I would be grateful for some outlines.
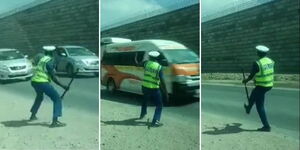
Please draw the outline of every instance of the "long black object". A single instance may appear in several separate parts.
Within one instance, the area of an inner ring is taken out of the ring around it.
[[[250,100],[248,92],[248,89],[245,82],[244,85],[245,89],[248,102],[249,105]],[[245,74],[244,69],[242,69],[243,77],[244,81],[245,79]]]
[[[77,74],[78,70],[75,72],[77,73],[73,73],[72,77],[69,83],[68,82],[68,86],[67,91],[66,89],[62,95],[61,94],[61,99],[63,99],[63,98],[69,89],[74,79],[76,74]]]

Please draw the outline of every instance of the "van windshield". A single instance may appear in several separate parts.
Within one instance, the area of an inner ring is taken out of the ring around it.
[[[197,54],[191,50],[185,49],[175,49],[177,50],[171,49],[173,50],[163,50],[163,53],[168,60],[172,63],[177,64],[196,63],[199,63],[199,59]]]
[[[18,51],[0,51],[0,60],[8,60],[19,59],[24,58],[24,55],[22,54]]]
[[[92,56],[95,54],[93,53],[87,49],[83,48],[66,48],[68,52],[69,55],[72,56]]]

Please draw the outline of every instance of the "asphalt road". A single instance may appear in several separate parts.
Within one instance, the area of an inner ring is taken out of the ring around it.
[[[202,100],[201,98],[202,103],[201,107],[203,111],[216,114],[221,116],[228,117],[232,117],[237,119],[237,121],[242,120],[241,122],[254,123],[258,128],[262,126],[256,110],[255,105],[253,108],[250,115],[246,115],[243,106],[243,104],[247,101],[246,98],[245,92],[243,87],[228,86],[214,85],[210,85],[202,84]],[[273,89],[267,93],[265,101],[265,105],[268,119],[272,127],[276,127],[276,131],[295,138],[299,139],[299,90],[277,89]],[[249,94],[252,89],[249,88]]]
[[[169,106],[164,106],[162,116],[167,115],[175,117],[178,117],[179,121],[182,118],[186,119],[190,119],[190,120],[195,122],[199,122],[199,113],[200,115],[199,108],[199,102],[198,98],[187,98],[183,99],[179,99],[174,105],[174,103]],[[117,93],[112,95],[113,94],[107,93],[107,92],[103,86],[101,88],[101,98],[102,100],[106,100],[118,102],[128,104],[135,105],[139,107],[144,96],[140,95],[118,91]],[[155,107],[153,103],[149,102],[148,106],[152,107]]]
[[[66,94],[63,100],[63,103],[64,107],[68,107],[73,108],[85,110],[93,113],[97,113],[99,112],[98,105],[99,104],[98,93],[99,88],[98,87],[98,79],[99,78],[86,75],[85,76],[81,75],[83,76],[77,76],[74,80],[71,86],[69,91]],[[12,91],[17,95],[19,95],[28,99],[28,103],[32,103],[34,102],[35,94],[34,90],[31,85],[29,81],[24,81],[18,80],[20,81],[12,81],[4,84],[0,84],[0,95],[2,91],[3,92],[8,91]],[[66,77],[59,77],[59,79],[62,83],[67,85],[70,80],[70,78]],[[55,82],[51,84],[54,85],[58,92],[62,94],[64,90],[61,88],[55,85]],[[45,101],[52,103],[50,99],[46,96],[45,97]]]

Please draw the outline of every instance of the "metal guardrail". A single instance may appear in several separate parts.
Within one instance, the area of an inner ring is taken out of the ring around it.
[[[163,9],[159,8],[154,10],[153,9],[149,10],[144,10],[136,14],[142,14],[125,18],[118,18],[113,22],[109,24],[105,24],[101,25],[101,31],[107,30],[113,28],[126,24],[138,21],[144,19],[152,17],[158,15],[166,13],[173,11],[190,6],[195,4],[199,4],[199,0],[173,0],[167,8],[168,9]]]
[[[42,4],[46,2],[50,1],[52,0],[36,0],[32,2],[24,5],[20,7],[14,9],[10,11],[0,14],[0,19],[5,17],[8,16],[12,15],[14,14],[25,10],[36,6]]]
[[[223,9],[214,13],[208,14],[201,14],[201,22],[205,22],[214,19],[224,16],[240,11],[253,7],[266,3],[273,1],[276,1],[274,0],[243,0],[243,2],[236,3],[232,3],[227,5],[223,7]]]

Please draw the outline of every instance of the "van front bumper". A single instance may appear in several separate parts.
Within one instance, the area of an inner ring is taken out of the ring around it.
[[[176,95],[186,96],[199,97],[199,88],[200,90],[199,82],[195,82],[192,84],[188,84],[176,83],[177,82],[173,83],[173,94]]]

